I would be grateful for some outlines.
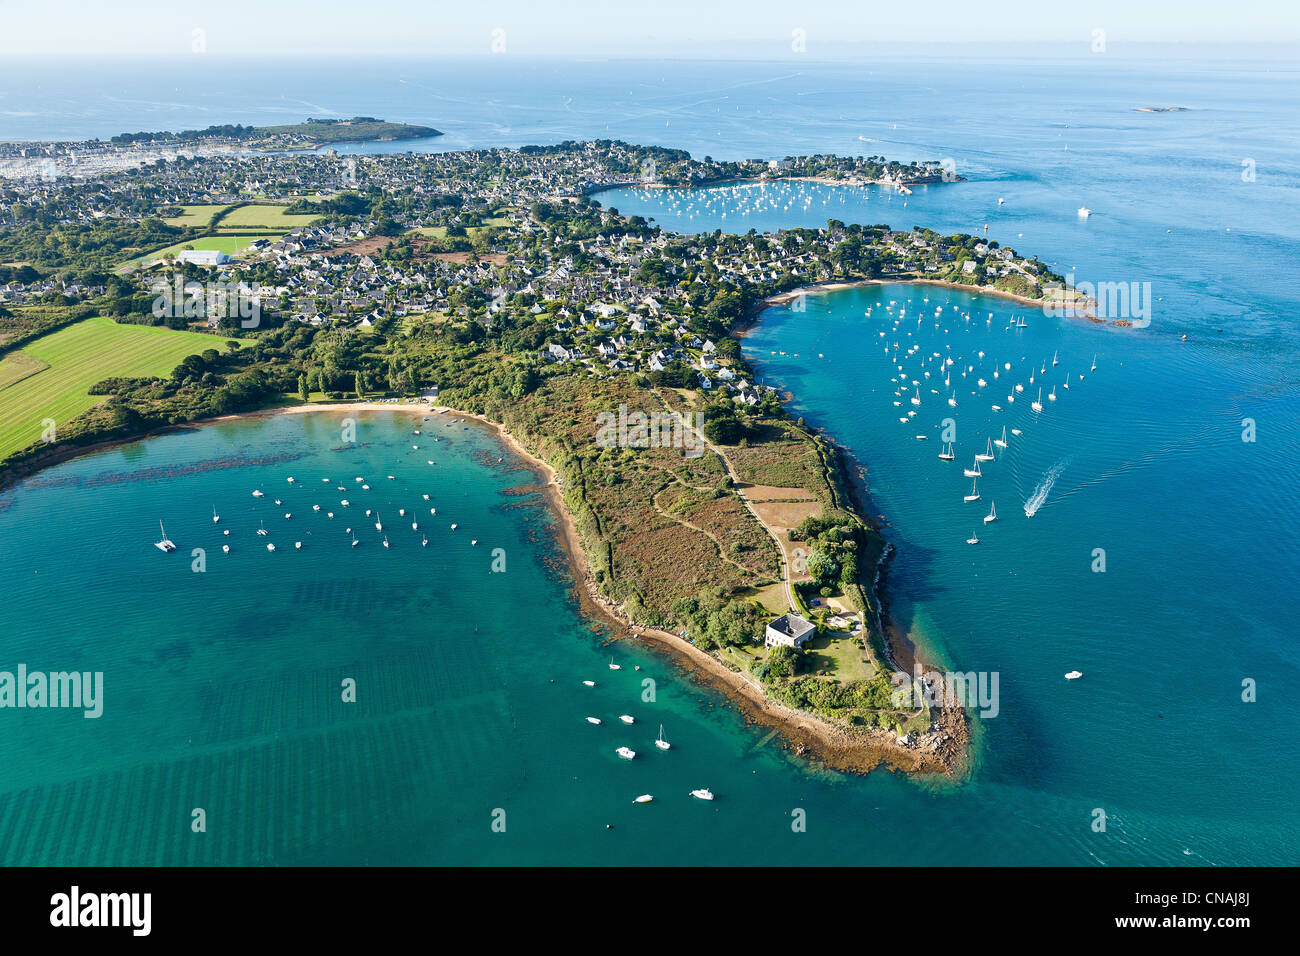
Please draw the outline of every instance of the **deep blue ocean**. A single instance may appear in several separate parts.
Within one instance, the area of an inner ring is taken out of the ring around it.
[[[448,149],[612,137],[732,159],[831,151],[950,161],[966,181],[898,193],[808,186],[693,196],[625,188],[599,199],[682,231],[824,225],[826,218],[984,234],[1086,282],[1150,283],[1150,326],[1124,330],[1046,316],[1031,307],[934,287],[886,285],[821,294],[768,310],[744,343],[763,381],[794,393],[792,409],[848,447],[866,469],[873,510],[896,549],[884,593],[896,625],[954,670],[999,672],[1000,714],[978,723],[975,773],[960,787],[829,773],[790,758],[650,652],[604,640],[578,615],[536,499],[504,493],[532,477],[506,468],[494,439],[477,431],[448,433],[430,465],[409,449],[409,420],[376,412],[373,444],[341,452],[326,416],[295,416],[169,435],[60,466],[2,495],[0,576],[7,588],[0,666],[91,666],[106,671],[105,717],[1,711],[0,862],[1172,864],[1295,864],[1300,857],[1297,631],[1290,604],[1300,573],[1299,350],[1300,78],[1293,65],[1243,60],[1139,61],[1101,56],[1062,61],[887,58],[859,64],[496,60],[437,64],[301,62],[234,71],[220,63],[0,67],[0,139],[78,139],[120,132],[365,114],[435,126],[448,134],[417,148]],[[251,488],[289,496],[288,474],[320,486],[319,477],[369,477],[381,514],[421,504],[420,492],[454,502],[475,547],[443,528],[425,549],[407,528],[386,551],[370,535],[357,550],[301,503],[290,521]],[[243,544],[193,574],[188,549],[212,537],[211,506]],[[311,529],[307,548],[264,552],[256,521]],[[978,504],[960,470],[1004,428],[1019,430],[983,469]],[[351,667],[374,692],[340,712],[333,688]],[[159,517],[184,553],[166,557],[151,547]],[[955,463],[936,459],[946,418],[955,426]],[[189,812],[210,809],[209,841],[191,839]],[[511,571],[494,576],[479,551],[502,546]],[[664,754],[646,746],[662,721],[675,748]],[[684,794],[710,785],[720,799],[706,808]],[[658,701],[641,702],[639,678],[658,681]],[[807,810],[808,832],[790,832],[792,808]],[[611,753],[620,742],[644,752],[628,764]],[[507,833],[490,832],[494,809],[507,811]],[[934,354],[955,359],[943,386]]]

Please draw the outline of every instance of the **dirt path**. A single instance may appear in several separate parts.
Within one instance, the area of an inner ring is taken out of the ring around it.
[[[753,569],[748,568],[726,555],[723,545],[714,534],[704,528],[700,527],[685,519],[672,514],[661,507],[657,501],[658,495],[669,489],[665,488],[651,496],[650,502],[653,508],[662,516],[678,524],[700,533],[709,538],[718,549],[720,558],[751,577],[756,573]],[[686,488],[692,487],[679,481]]]
[[[778,534],[760,515],[741,488],[742,483],[731,461],[721,450],[690,424],[689,426],[701,442],[720,459],[739,499],[758,524],[764,529],[776,545],[780,566],[781,577],[785,592],[789,611],[796,612],[798,606],[793,597],[790,566],[786,555],[786,551]],[[673,411],[657,389],[650,390],[666,411]]]

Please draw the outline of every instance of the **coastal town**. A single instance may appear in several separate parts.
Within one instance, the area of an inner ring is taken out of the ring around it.
[[[930,277],[1037,298],[1057,277],[1041,263],[977,238],[830,223],[825,228],[784,230],[774,235],[677,235],[595,204],[590,193],[641,179],[643,169],[666,181],[704,182],[735,170],[690,161],[671,151],[589,142],[545,149],[372,157],[238,155],[157,163],[85,186],[78,176],[13,180],[0,191],[0,259],[27,264],[3,267],[0,303],[7,305],[77,304],[107,297],[117,304],[166,291],[180,268],[187,282],[222,283],[257,301],[263,327],[297,322],[345,333],[422,314],[475,320],[487,327],[506,315],[532,324],[541,360],[619,372],[658,371],[685,360],[701,388],[722,387],[749,405],[756,400],[750,384],[716,354],[717,342],[691,332],[692,319],[716,319],[727,295],[745,303],[790,289],[850,278]],[[858,178],[868,174],[898,187],[933,180],[929,167],[864,169],[862,160],[845,161],[842,169],[818,157],[739,165],[760,180],[809,174]],[[285,202],[303,224],[284,229],[233,226],[232,210],[245,222],[281,220]],[[112,237],[96,248],[73,231],[105,232],[110,227],[139,235]],[[188,230],[180,225],[187,207],[218,212]],[[179,239],[151,254],[118,242]],[[211,314],[207,325],[228,331],[231,323]],[[722,318],[741,318],[735,306]]]

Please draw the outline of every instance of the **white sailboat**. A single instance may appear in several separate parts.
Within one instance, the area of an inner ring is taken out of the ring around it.
[[[701,788],[690,791],[690,795],[698,799],[709,801],[714,800],[714,795],[711,790],[704,788]]]
[[[1052,362],[1052,366],[1055,367],[1059,365],[1058,354],[1059,356],[1059,351],[1054,351],[1054,354]]]
[[[383,547],[387,549],[391,546],[385,534],[382,543]]]
[[[921,403],[919,396],[919,386],[915,391],[914,396],[910,400],[911,404],[918,407]]]
[[[977,477],[973,482],[972,491],[970,495],[965,496],[963,500],[966,502],[976,501],[980,499],[980,495],[977,489]]]
[[[269,532],[265,529],[264,525],[264,521],[262,521],[258,530],[257,533],[260,536],[268,536]]]
[[[965,477],[971,477],[976,478],[982,475],[981,474],[979,460],[979,456],[977,456],[971,467],[962,469]]]
[[[976,545],[980,543],[980,540],[977,536],[973,530],[971,538],[966,539],[966,543],[969,545]]]
[[[995,502],[991,502],[991,509],[989,514],[983,519],[986,524],[992,523],[997,520]]]
[[[355,548],[359,545],[359,541],[353,533],[351,541],[351,547]]]
[[[175,551],[177,547],[167,536],[161,520],[160,521],[160,531],[161,539],[155,543],[155,547],[164,552],[169,553]]]
[[[1038,399],[1031,403],[1031,407],[1034,412],[1040,412],[1044,409],[1041,401],[1042,397],[1041,386],[1038,395]]]
[[[609,670],[621,670],[621,665],[615,663],[612,657],[611,657],[609,665]]]
[[[1069,390],[1069,373],[1067,373],[1063,386],[1064,390]]]
[[[953,452],[951,442],[947,449],[943,449],[938,455],[938,459],[946,461],[950,461],[954,460],[955,456]]]
[[[655,742],[655,746],[659,749],[664,750],[669,750],[672,745],[664,739],[663,730],[663,726],[661,723],[659,731],[659,735]]]
[[[218,523],[220,519],[218,513],[213,505],[213,513],[212,520],[214,524]]]
[[[1053,386],[1050,392],[1048,397],[1051,402],[1056,401],[1055,386]]]
[[[269,543],[265,546],[270,553],[276,551],[274,543]]]
[[[1096,353],[1094,356],[1090,369],[1090,371],[1095,372],[1096,368]]]
[[[985,452],[981,454],[977,454],[975,457],[977,461],[994,461],[994,455],[992,449],[992,441],[991,437],[988,441]]]
[[[382,531],[382,523],[376,511],[375,516],[376,517],[375,526],[376,530]]]
[[[1008,447],[1007,438],[1007,428],[1004,426],[1001,439],[993,441],[994,444],[1004,449]]]

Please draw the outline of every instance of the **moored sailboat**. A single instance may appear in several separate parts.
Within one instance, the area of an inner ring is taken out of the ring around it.
[[[160,519],[160,531],[161,539],[155,543],[155,547],[164,552],[169,553],[175,551],[177,547],[167,536],[162,522]]]

